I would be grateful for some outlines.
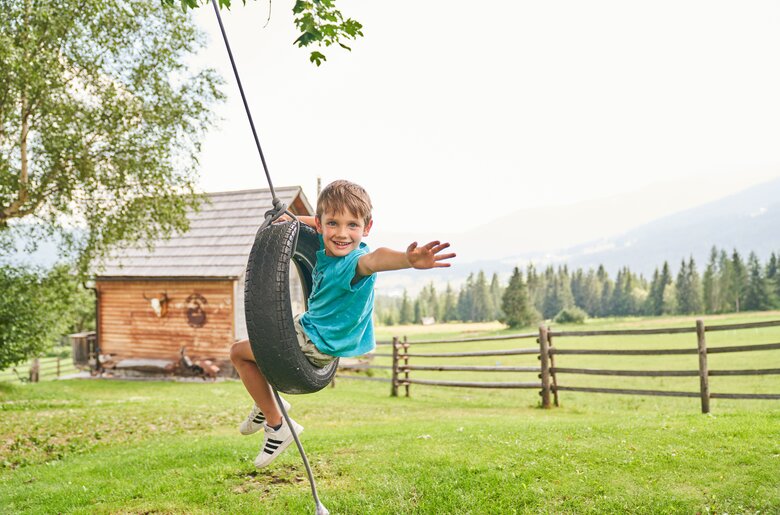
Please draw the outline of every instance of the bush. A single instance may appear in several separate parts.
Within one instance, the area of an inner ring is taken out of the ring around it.
[[[578,307],[563,308],[555,317],[553,321],[560,324],[583,324],[588,316],[588,315],[585,311]]]
[[[61,265],[46,271],[39,269],[1,265],[0,270],[0,351],[0,370],[52,351],[58,352],[55,346],[62,335],[74,330],[86,330],[84,321],[94,317],[94,303],[89,292],[83,289],[67,266]]]
[[[72,354],[71,346],[64,346],[62,343],[63,338],[67,340],[67,337],[60,337],[60,344],[57,345],[45,351],[44,356],[50,358],[55,358],[66,359],[71,358]]]

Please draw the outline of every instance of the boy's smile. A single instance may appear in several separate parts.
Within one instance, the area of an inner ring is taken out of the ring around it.
[[[340,213],[323,213],[322,217],[315,218],[317,230],[322,236],[325,249],[325,254],[332,257],[338,257],[345,256],[359,247],[363,237],[368,235],[373,221],[369,221],[367,226],[363,219],[348,212],[342,212]]]

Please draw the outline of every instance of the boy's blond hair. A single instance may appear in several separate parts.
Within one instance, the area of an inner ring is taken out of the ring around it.
[[[370,198],[365,189],[358,185],[349,181],[343,180],[337,180],[327,185],[321,192],[318,198],[316,212],[316,216],[321,219],[323,213],[332,213],[336,214],[346,212],[350,213],[362,219],[366,225],[371,221],[372,215],[372,206]]]

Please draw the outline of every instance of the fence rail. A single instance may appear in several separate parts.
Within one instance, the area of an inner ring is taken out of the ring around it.
[[[522,355],[537,354],[539,353],[538,349],[532,348],[527,349],[518,349],[495,351],[480,351],[456,353],[435,353],[413,354],[404,354],[404,358],[421,357],[425,358],[430,357],[482,357],[499,356]]]
[[[664,355],[697,354],[699,349],[658,349],[638,350],[634,349],[626,350],[599,350],[577,349],[550,349],[551,354],[586,355]],[[717,347],[711,348],[707,351],[709,354],[718,353],[758,351],[780,349],[780,343],[772,343],[770,344],[744,345],[740,346]]]
[[[725,324],[714,326],[708,326],[703,329],[707,332],[720,331],[732,330],[751,329],[771,327],[780,326],[780,320],[775,321],[770,321],[736,324]]]
[[[403,385],[409,385],[413,384],[443,386],[458,387],[481,388],[499,388],[516,389],[520,388],[537,389],[541,388],[541,383],[537,382],[471,382],[441,381],[427,380],[407,379],[403,381]]]
[[[538,333],[524,333],[520,334],[516,334],[487,337],[473,337],[454,339],[415,340],[414,344],[424,344],[463,343],[474,342],[497,341],[534,338],[538,337]]]
[[[594,369],[566,368],[555,367],[551,367],[551,373],[564,373],[594,375],[648,377],[684,377],[699,376],[699,370],[676,370],[668,371],[650,370],[646,371],[630,370]],[[780,374],[780,369],[747,369],[743,370],[730,370],[708,371],[708,376],[758,375],[765,375]]]
[[[402,372],[407,371],[481,371],[504,372],[541,372],[541,367],[527,367],[505,366],[457,366],[435,365],[408,365],[410,366],[400,365],[398,370]],[[386,367],[391,369],[393,367]]]
[[[780,374],[780,368],[709,370],[707,356],[714,354],[780,350],[780,343],[761,343],[707,347],[706,332],[732,331],[780,326],[780,320],[750,323],[707,326],[699,319],[694,327],[682,327],[628,330],[554,331],[545,326],[539,327],[539,332],[480,338],[439,339],[410,342],[405,338],[394,338],[392,344],[393,353],[380,355],[392,358],[391,395],[397,396],[400,387],[404,387],[406,396],[410,396],[410,385],[480,388],[528,388],[539,389],[543,407],[548,408],[559,403],[558,392],[574,392],[700,398],[702,413],[709,413],[709,399],[780,399],[780,393],[725,393],[709,392],[709,378],[715,376],[759,376]],[[695,370],[631,370],[596,368],[558,367],[555,359],[571,355],[642,356],[697,355],[699,367]],[[696,334],[696,345],[688,348],[643,349],[561,349],[553,344],[560,338],[666,335],[667,334]],[[576,374],[599,376],[650,377],[699,377],[699,391],[682,391],[633,388],[616,388],[581,386],[559,384],[559,377]],[[418,371],[450,372],[455,371],[476,372],[535,373],[541,381],[524,382],[448,381],[412,378],[409,373]],[[468,343],[519,339],[536,338],[539,347],[523,349],[447,352],[409,352],[410,347],[423,344]],[[441,364],[409,364],[410,359],[488,357],[527,355],[537,355],[540,363],[539,367],[502,365],[491,366],[472,364],[445,365]]]
[[[561,391],[584,392],[637,395],[658,396],[687,397],[691,397],[695,398],[701,395],[697,392],[666,391],[662,390],[628,389],[603,388],[587,387],[576,387],[558,386],[556,390]]]

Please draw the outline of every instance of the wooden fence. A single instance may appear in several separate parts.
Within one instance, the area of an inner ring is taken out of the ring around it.
[[[41,380],[55,379],[65,375],[73,375],[85,369],[93,370],[100,367],[98,356],[97,340],[95,331],[86,332],[68,335],[62,338],[60,346],[69,345],[71,349],[72,357],[63,358],[57,357],[44,357],[36,358],[27,363],[0,371],[0,381],[37,382]]]
[[[482,357],[539,354],[538,347],[522,349],[468,352],[460,353],[434,353],[412,354],[408,352],[411,343],[405,338],[394,337],[391,342],[376,342],[377,347],[390,346],[393,353],[377,352],[370,353],[363,362],[350,362],[342,359],[336,378],[386,382],[391,384],[391,396],[397,396],[399,386],[405,386],[406,396],[409,396],[409,385],[414,384],[441,386],[456,386],[482,388],[522,388],[541,389],[540,381],[528,382],[468,382],[434,381],[410,378],[410,372],[415,370],[458,371],[525,372],[541,373],[541,367],[492,366],[467,365],[409,365],[409,358],[450,357]],[[445,343],[467,343],[534,338],[539,336],[535,333],[492,337],[455,339],[451,340],[434,340],[414,341],[413,345]],[[391,371],[391,377],[373,377],[369,375],[347,375],[342,372],[367,372],[373,370]],[[391,365],[373,365],[374,358],[391,358]]]
[[[764,375],[780,374],[779,367],[757,369],[713,370],[708,366],[708,356],[712,354],[780,350],[780,343],[769,343],[708,347],[706,337],[707,332],[751,329],[780,326],[780,320],[776,321],[712,326],[705,326],[703,321],[697,320],[694,327],[628,330],[582,331],[554,331],[542,325],[537,333],[518,334],[494,337],[441,340],[429,340],[410,342],[405,338],[393,338],[391,354],[375,354],[392,358],[392,367],[365,366],[361,369],[388,368],[392,371],[391,384],[391,396],[397,396],[400,387],[405,388],[405,396],[409,396],[410,384],[478,388],[522,388],[539,389],[544,409],[559,404],[558,393],[566,391],[634,395],[689,397],[700,398],[702,413],[710,413],[710,399],[780,399],[780,393],[763,394],[753,393],[714,393],[710,391],[709,378],[713,376]],[[698,366],[697,370],[621,370],[597,368],[570,368],[558,366],[555,358],[570,355],[642,356],[681,355],[698,354]],[[689,348],[655,349],[561,349],[552,344],[562,338],[660,335],[687,333],[696,334],[696,345]],[[564,377],[575,374],[610,376],[658,377],[699,377],[699,392],[572,386],[559,383],[559,375]],[[525,373],[535,373],[540,381],[518,382],[484,382],[438,381],[411,378],[413,371],[467,371]],[[540,363],[539,367],[421,364],[410,364],[411,359],[477,357],[522,355],[536,354]],[[429,344],[480,343],[501,340],[521,340],[535,338],[538,345],[532,348],[441,353],[409,352],[410,347]],[[771,362],[780,365],[780,356]]]
[[[539,389],[543,386],[539,381],[519,382],[514,381],[494,382],[479,382],[437,381],[411,378],[410,373],[414,371],[461,371],[519,373],[535,373],[539,375],[542,371],[541,367],[466,365],[409,365],[410,358],[452,358],[475,357],[491,357],[529,355],[539,355],[539,347],[510,349],[443,353],[439,352],[410,353],[409,349],[411,345],[405,337],[402,341],[395,337],[393,344],[392,365],[392,385],[391,396],[397,396],[399,386],[404,386],[407,398],[409,394],[409,388],[411,384],[441,386],[481,388],[534,389]],[[449,340],[436,340],[416,341],[413,345],[426,344],[440,344],[485,342],[505,340],[520,340],[537,337],[534,333],[478,338],[465,338]]]
[[[702,320],[697,320],[695,327],[639,330],[587,331],[551,331],[545,327],[540,328],[540,344],[543,369],[546,361],[548,369],[545,381],[545,371],[542,372],[542,403],[544,407],[550,407],[550,392],[571,391],[618,394],[687,397],[700,397],[702,413],[710,413],[710,399],[780,399],[780,394],[732,393],[712,393],[709,387],[709,376],[770,375],[780,374],[780,368],[724,370],[710,370],[708,363],[708,355],[720,353],[733,353],[776,350],[780,349],[780,343],[764,343],[749,345],[720,346],[708,348],[706,341],[706,332],[752,329],[776,326],[780,326],[780,321],[774,321],[713,326],[706,327]],[[698,354],[698,370],[621,370],[568,368],[556,367],[554,362],[555,356],[576,355],[635,355],[649,356]],[[696,347],[678,349],[558,349],[552,345],[553,338],[564,337],[603,336],[627,336],[661,334],[679,334],[682,333],[696,333]],[[560,385],[556,382],[558,374],[578,374],[647,377],[674,377],[699,376],[699,392],[580,387]],[[779,359],[773,363],[780,363]]]
[[[4,381],[30,383],[59,378],[66,375],[76,374],[80,371],[74,367],[71,357],[66,358],[52,357],[50,358],[36,358],[27,363],[6,369],[0,372],[0,381]]]

